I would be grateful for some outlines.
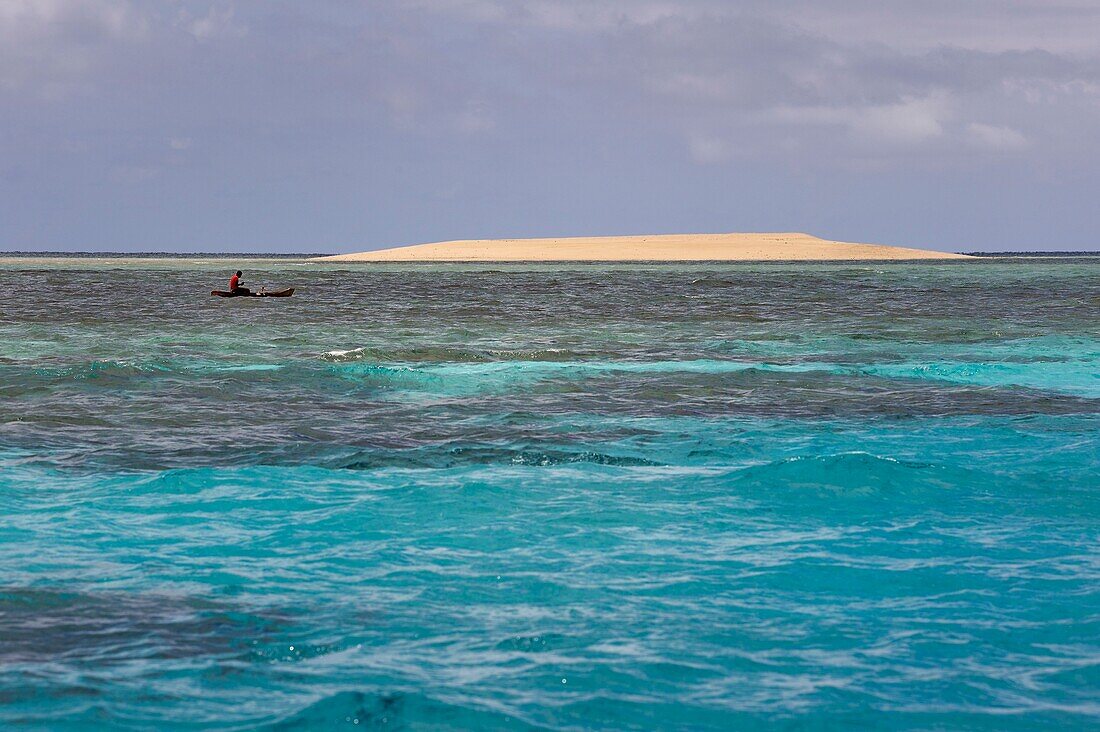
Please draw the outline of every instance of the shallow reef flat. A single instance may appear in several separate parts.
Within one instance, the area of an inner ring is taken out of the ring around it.
[[[243,262],[247,281],[297,288],[290,300],[209,298],[230,263],[205,261],[0,264],[8,291],[0,319],[0,727],[39,729],[729,729],[820,728],[1020,730],[1097,725],[1100,509],[1095,480],[1100,463],[1100,260],[903,263],[640,265],[419,265],[257,260]],[[137,271],[158,285],[134,299],[128,285]]]

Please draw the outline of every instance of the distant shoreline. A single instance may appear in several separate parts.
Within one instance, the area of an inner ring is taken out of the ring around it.
[[[19,259],[200,259],[206,258],[223,260],[240,259],[289,260],[323,260],[328,257],[340,257],[348,255],[325,253],[291,253],[257,252],[236,253],[228,252],[131,252],[17,251],[0,251],[0,258]],[[1033,251],[972,251],[959,253],[970,257],[990,259],[1100,258],[1100,251],[1061,250]],[[724,260],[679,260],[686,262],[720,262]],[[655,263],[655,260],[618,260],[625,264],[633,261]],[[564,263],[582,263],[586,260],[558,260]],[[734,260],[747,262],[756,261],[800,261],[796,260]],[[837,262],[860,260],[830,260]]]
[[[46,251],[39,252],[38,251],[0,251],[0,258],[119,258],[154,259],[197,259],[201,258],[222,259],[244,258],[251,259],[279,259],[306,260],[331,255],[320,253],[277,253],[255,252],[246,253],[232,252],[86,252]]]
[[[1100,257],[1100,250],[1096,251],[1029,251],[1013,252],[1009,251],[993,252],[965,252],[968,256],[984,258],[1049,258]]]

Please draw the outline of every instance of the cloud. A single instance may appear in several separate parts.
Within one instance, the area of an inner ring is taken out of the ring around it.
[[[583,1],[557,0],[409,0],[409,6],[456,15],[474,21],[587,33],[603,31],[629,24],[646,24],[669,18],[695,16],[713,6],[708,3],[665,2],[648,0],[589,0]]]
[[[667,134],[681,139],[691,159],[710,164],[746,155],[782,159],[810,154],[824,165],[862,164],[869,154],[885,165],[892,157],[900,167],[911,164],[913,151],[923,149],[926,164],[952,166],[980,164],[980,159],[960,153],[977,149],[990,156],[1021,147],[1030,127],[1060,125],[1071,109],[1085,103],[1100,77],[1097,61],[1043,51],[981,51],[938,47],[918,52],[900,51],[877,45],[849,45],[774,20],[748,16],[670,18],[608,30],[595,41],[570,47],[571,59],[539,70],[549,77],[546,85],[572,84],[574,96],[583,94],[578,79],[589,83],[587,98],[595,106],[614,99]],[[1100,115],[1093,109],[1086,114],[1096,123]]]
[[[146,36],[149,26],[146,17],[126,0],[5,0],[0,5],[0,90],[12,91],[27,90],[34,97],[52,98],[71,92],[108,60],[117,45],[138,43]]]
[[[207,9],[206,13],[195,17],[186,7],[180,10],[176,20],[176,24],[198,40],[204,42],[221,38],[239,38],[245,35],[247,29],[235,22],[235,8],[230,5],[220,6],[214,5]]]
[[[729,161],[736,157],[737,151],[729,140],[707,135],[690,134],[688,138],[688,148],[692,160],[698,163],[706,165],[724,163]]]
[[[852,45],[875,45],[912,52],[946,45],[988,51],[1043,49],[1057,53],[1095,53],[1100,50],[1100,39],[1094,30],[1100,23],[1100,6],[1093,0],[971,0],[964,3],[953,0],[768,0],[536,0],[406,0],[409,6],[459,17],[471,22],[496,23],[512,27],[523,25],[594,33],[630,24],[643,25],[670,19],[688,21],[709,18],[719,21],[739,17],[756,17],[794,26],[806,32]]]
[[[1022,148],[1027,145],[1027,139],[1019,132],[1009,127],[991,125],[979,123],[972,123],[967,126],[967,131],[974,142],[981,146],[1001,150],[1009,150]]]
[[[871,145],[882,143],[899,144],[919,144],[944,134],[943,118],[947,115],[945,103],[940,95],[923,98],[906,98],[897,103],[876,105],[823,107],[824,106],[785,107],[777,108],[770,118],[788,125],[833,126],[844,129],[861,141]]]
[[[386,216],[302,215],[290,221],[330,221],[347,226],[391,226],[390,239],[405,225],[499,219],[504,214],[488,202],[510,194],[514,211],[531,211],[519,198],[530,185],[539,200],[560,196],[554,221],[580,221],[584,210],[658,216],[658,211],[699,211],[700,193],[760,170],[833,192],[834,174],[881,175],[881,190],[906,190],[916,175],[960,180],[1002,164],[1026,179],[1036,171],[1064,179],[1100,168],[1100,39],[1100,5],[1093,0],[925,0],[408,0],[233,3],[228,0],[2,0],[0,4],[0,110],[6,126],[0,141],[0,180],[37,181],[38,190],[56,190],[61,179],[89,178],[69,191],[75,201],[99,181],[138,182],[156,174],[158,191],[188,185],[173,201],[212,195],[210,220],[241,190],[290,214],[323,198],[357,210],[360,200],[384,199]],[[453,190],[454,212],[389,214],[442,188]],[[663,200],[662,206],[639,207],[637,200]],[[312,192],[330,184],[327,197]]]
[[[824,0],[820,3],[698,0],[419,0],[403,4],[349,5],[322,0],[306,9],[264,11],[251,5],[243,18],[234,4],[191,0],[137,6],[122,0],[11,0],[0,15],[0,60],[0,85],[44,96],[120,84],[111,75],[138,73],[173,89],[225,89],[224,105],[278,78],[286,81],[254,107],[284,98],[265,125],[332,113],[376,116],[409,134],[506,135],[532,123],[534,114],[563,128],[590,124],[593,110],[608,110],[607,123],[646,128],[693,159],[715,163],[737,150],[737,157],[779,155],[819,147],[835,156],[854,153],[908,161],[907,148],[935,143],[935,153],[952,163],[951,149],[980,149],[991,155],[1020,146],[1017,135],[1036,149],[1046,137],[1029,133],[1085,99],[1100,108],[1100,66],[1095,58],[1035,48],[1047,36],[1025,36],[1026,22],[1056,29],[1095,15],[1089,5],[1070,1],[1061,15],[1034,1],[1002,4],[997,24],[1022,50],[983,50],[934,44],[934,31],[950,21],[974,27],[977,11],[953,6],[922,16],[905,3]],[[207,42],[233,37],[235,43],[195,56],[176,36]],[[926,41],[890,46],[901,23]],[[827,8],[831,22],[821,21],[817,8]]]
[[[926,98],[905,99],[897,103],[853,110],[848,113],[849,118],[848,122],[854,131],[891,142],[910,143],[918,143],[941,136],[944,132],[942,120],[945,115],[945,105],[939,97],[934,95]]]

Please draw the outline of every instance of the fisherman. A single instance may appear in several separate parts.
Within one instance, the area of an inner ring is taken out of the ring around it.
[[[242,275],[242,271],[238,271],[230,278],[229,285],[229,291],[234,295],[238,295],[242,296],[251,294],[250,289],[243,287],[240,279]]]

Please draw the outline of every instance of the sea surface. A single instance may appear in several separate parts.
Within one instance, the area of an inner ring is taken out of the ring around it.
[[[0,270],[0,728],[59,730],[553,729],[1016,730],[1100,727],[1100,259],[998,259],[942,264],[454,265],[338,265],[286,260],[8,258]],[[249,286],[296,287],[293,299],[212,299],[238,266]]]

